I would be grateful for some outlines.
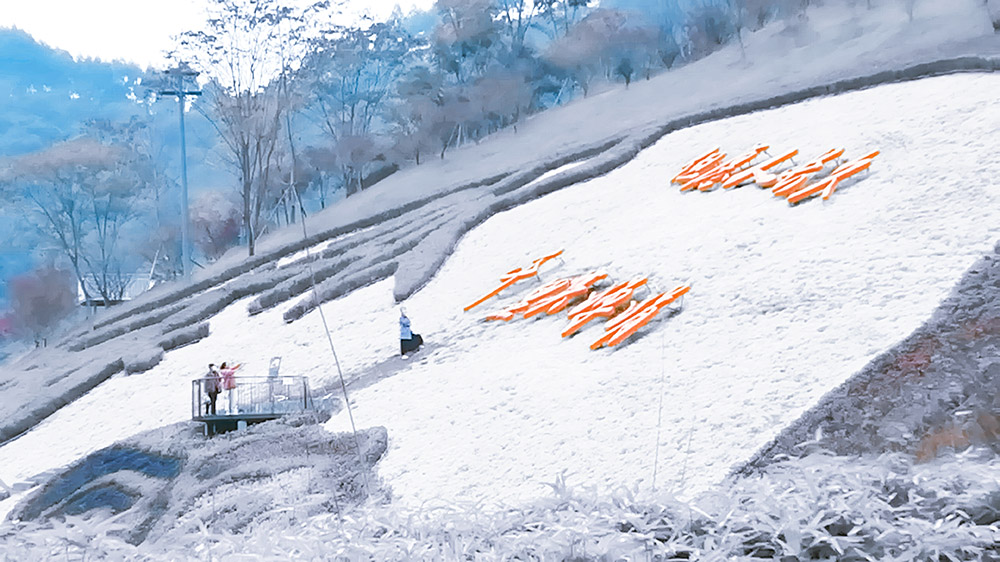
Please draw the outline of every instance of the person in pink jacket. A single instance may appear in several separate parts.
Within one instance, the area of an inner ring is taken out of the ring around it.
[[[227,363],[223,362],[220,366],[221,388],[227,392],[227,405],[228,403],[227,413],[231,415],[236,413],[234,406],[234,389],[236,388],[235,375],[236,370],[242,365],[237,364],[233,367],[228,367]]]

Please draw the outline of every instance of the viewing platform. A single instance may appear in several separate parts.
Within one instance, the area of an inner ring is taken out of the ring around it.
[[[234,389],[221,389],[216,397],[214,414],[212,413],[210,395],[205,391],[209,379],[204,378],[192,380],[192,420],[205,423],[206,434],[211,435],[242,428],[250,424],[276,419],[286,415],[310,412],[315,410],[307,378],[300,376],[250,376],[248,377],[233,377]]]

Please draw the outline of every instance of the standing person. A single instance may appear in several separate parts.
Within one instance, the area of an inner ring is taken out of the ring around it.
[[[400,344],[401,354],[403,358],[407,358],[407,353],[418,350],[423,343],[422,337],[418,334],[412,334],[410,319],[405,314],[405,309],[401,309],[401,315],[399,320],[400,328]]]
[[[235,377],[235,372],[239,367],[241,365],[237,365],[231,368],[228,367],[226,362],[222,362],[220,372],[221,376],[222,388],[227,391],[227,401],[228,405],[227,410],[227,414],[231,415],[235,413],[234,404],[234,389],[236,388]]]
[[[214,364],[209,364],[209,372],[205,379],[204,387],[209,399],[209,403],[205,405],[205,415],[217,415],[216,407],[217,397],[221,389],[221,379],[219,371]]]

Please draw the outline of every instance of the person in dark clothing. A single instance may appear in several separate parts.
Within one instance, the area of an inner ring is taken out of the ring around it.
[[[399,320],[400,328],[400,344],[401,354],[404,358],[409,353],[418,350],[423,343],[422,337],[418,334],[413,334],[410,325],[410,320],[405,314],[405,310],[401,308],[401,315]]]
[[[217,397],[220,391],[221,384],[220,374],[214,364],[209,364],[209,373],[205,380],[205,390],[209,398],[209,402],[205,406],[205,415],[217,415],[216,408]]]

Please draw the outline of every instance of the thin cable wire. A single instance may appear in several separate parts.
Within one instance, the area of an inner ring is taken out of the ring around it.
[[[691,448],[691,442],[693,434],[694,422],[694,414],[692,411],[689,421],[689,429],[687,441],[687,446],[682,467],[680,479],[677,488],[677,492],[680,493],[686,479],[686,470]],[[682,295],[680,303],[680,309],[683,309],[683,302],[684,297]],[[686,284],[690,287],[690,282]],[[690,519],[690,513],[689,515],[689,521]]]
[[[656,492],[656,483],[658,464],[658,459],[660,446],[661,430],[662,415],[664,396],[665,366],[665,331],[661,338],[661,375],[659,389],[659,404],[657,422],[657,427],[652,480],[652,491]]]
[[[320,302],[316,284],[315,274],[311,263],[309,246],[305,247],[306,255],[306,264],[310,274],[311,283],[314,303],[319,313],[335,363],[337,370],[346,408],[348,413],[354,438],[360,471],[362,475],[365,488],[366,496],[370,498],[371,494],[366,467],[363,458],[355,422],[343,374],[328,325]],[[300,210],[300,219],[302,226],[304,241],[308,241],[308,237],[305,222],[306,218],[300,195],[296,192],[296,196],[299,202]]]
[[[686,470],[690,454],[691,442],[693,434],[694,420],[694,413],[692,412],[689,422],[689,429],[687,443],[687,449],[685,454],[680,477],[677,488],[679,493],[686,479]]]
[[[299,192],[295,188],[294,177],[294,165],[288,187],[294,194],[299,207],[303,233],[303,240],[306,244],[306,264],[309,271],[314,300],[320,310],[321,318],[328,337],[329,343],[334,356],[341,382],[343,383],[343,377],[330,334],[321,308],[318,303],[318,296],[316,290],[315,277],[311,262],[306,225],[306,213]],[[345,403],[349,413],[358,457],[359,467],[364,477],[366,496],[370,497],[370,491],[368,486],[367,473],[361,455],[359,442],[345,386],[344,387]],[[344,522],[341,508],[335,492],[332,495],[340,529],[344,531]],[[286,130],[288,133],[289,143],[294,163],[294,143],[292,137],[290,119],[286,112]],[[287,85],[284,81],[286,75],[282,74],[282,85],[287,89]],[[312,464],[306,462],[310,469],[310,479],[312,474]],[[307,461],[309,453],[309,445],[306,449]]]

